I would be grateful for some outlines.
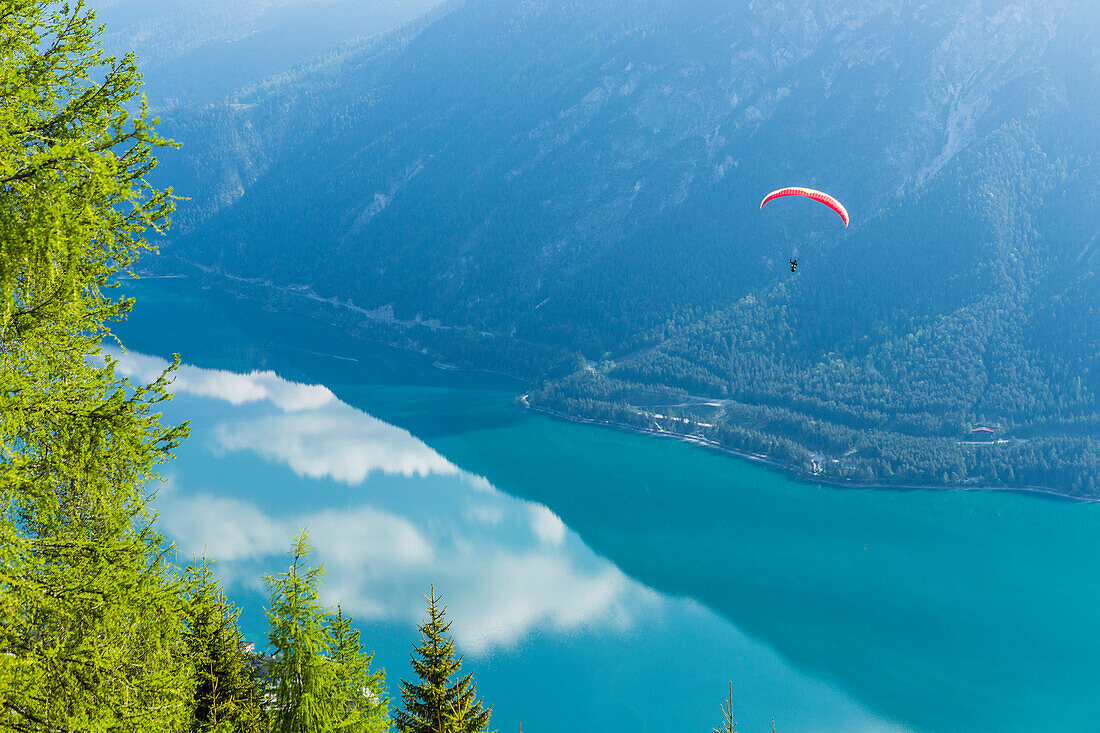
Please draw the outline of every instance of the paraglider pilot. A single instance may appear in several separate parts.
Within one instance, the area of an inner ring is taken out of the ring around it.
[[[846,228],[849,226],[850,220],[847,210],[836,198],[826,193],[812,189],[799,187],[788,187],[773,191],[764,197],[760,205],[761,210],[769,202],[775,199],[790,196],[797,196],[811,199],[827,206],[840,216]],[[790,273],[796,273],[798,258],[790,258]]]

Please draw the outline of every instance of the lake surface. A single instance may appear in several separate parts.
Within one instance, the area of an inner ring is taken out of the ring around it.
[[[156,503],[162,530],[186,557],[204,552],[216,560],[249,638],[265,645],[262,574],[286,569],[290,538],[307,527],[327,571],[324,598],[352,613],[396,697],[430,583],[445,597],[457,642],[501,732],[601,731],[607,733],[708,731],[722,719],[718,708],[732,680],[739,731],[796,731],[1100,731],[1100,506],[1011,493],[839,489],[801,481],[760,465],[675,441],[553,420],[515,406],[522,385],[497,376],[439,370],[427,358],[354,340],[319,323],[171,279],[142,281],[127,288],[138,300],[134,316],[117,331],[128,349],[121,367],[149,379],[178,351],[184,360],[165,419],[191,421],[192,435],[169,466]]]

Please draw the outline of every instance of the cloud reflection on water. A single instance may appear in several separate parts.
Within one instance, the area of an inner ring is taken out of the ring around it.
[[[456,467],[409,433],[351,408],[343,403],[337,402],[307,413],[269,415],[262,418],[220,424],[214,434],[218,444],[227,451],[252,451],[268,460],[282,463],[290,467],[298,476],[316,479],[329,478],[351,485],[361,484],[373,471],[406,476],[450,475],[459,473]]]
[[[423,595],[430,582],[445,594],[457,643],[468,653],[479,654],[516,644],[534,632],[573,632],[583,629],[628,629],[640,614],[659,610],[659,597],[589,550],[549,508],[502,494],[482,477],[467,474],[410,433],[350,407],[322,386],[292,383],[270,372],[235,373],[182,365],[171,389],[179,397],[227,402],[212,422],[196,415],[191,431],[208,449],[202,460],[225,463],[214,493],[198,492],[177,472],[156,501],[161,525],[185,556],[205,553],[216,561],[227,584],[260,590],[262,573],[284,568],[291,538],[301,528],[308,528],[317,549],[316,559],[326,565],[325,598],[362,618],[417,623],[423,614]],[[293,471],[272,492],[310,495],[317,509],[283,516],[273,494],[269,503],[235,495],[233,457],[254,455]],[[115,353],[121,373],[144,381],[156,377],[168,363],[152,356]],[[337,492],[325,480],[364,489],[351,506],[325,507]]]
[[[230,419],[218,424],[211,433],[217,444],[226,451],[251,451],[268,460],[288,465],[298,476],[316,479],[329,478],[351,485],[361,484],[373,471],[408,476],[448,475],[460,472],[455,466],[410,433],[357,410],[338,400],[328,387],[291,382],[270,371],[254,371],[246,374],[181,365],[170,388],[174,394],[216,399],[237,406],[252,403],[278,408],[258,417],[239,418],[230,411]],[[169,364],[164,359],[140,354],[113,352],[120,373],[137,380],[148,382],[160,375]]]
[[[337,401],[335,395],[324,385],[308,385],[289,381],[278,376],[272,371],[254,371],[244,374],[223,370],[205,369],[183,364],[175,374],[172,387],[173,392],[218,399],[237,405],[253,402],[268,402],[285,412],[314,410]],[[149,382],[158,377],[170,364],[165,359],[129,351],[124,353],[114,349],[107,349],[108,353],[117,360],[119,373],[141,382]]]

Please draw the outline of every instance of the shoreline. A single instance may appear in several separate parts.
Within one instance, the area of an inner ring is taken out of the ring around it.
[[[796,480],[837,489],[853,489],[944,492],[948,491],[995,492],[1007,492],[1078,503],[1100,503],[1100,498],[1083,497],[1045,487],[969,486],[863,483],[865,482],[823,479],[763,455],[735,449],[699,436],[642,428],[624,424],[574,416],[551,409],[530,405],[526,394],[517,397],[525,409],[567,422],[595,427],[600,427],[647,436],[670,439],[693,445],[729,456],[761,464]]]
[[[530,404],[527,392],[514,397],[526,409],[568,422],[596,427],[604,427],[637,434],[676,440],[744,460],[755,462],[782,473],[797,480],[833,488],[878,489],[905,491],[951,491],[1008,492],[1083,503],[1100,503],[1100,498],[1078,496],[1047,487],[965,486],[910,484],[887,484],[822,478],[764,455],[732,448],[700,436],[637,427],[629,425],[581,417]],[[349,338],[376,343],[392,348],[433,359],[432,367],[441,371],[491,374],[527,385],[531,385],[531,380],[499,370],[465,367],[444,362],[441,355],[383,339],[354,336],[348,333]],[[265,283],[257,283],[197,267],[209,274],[278,290],[301,296],[305,294]],[[196,283],[200,282],[186,273],[170,273],[165,275],[142,275],[140,279],[185,279]],[[231,289],[217,288],[220,292],[241,300],[262,301]],[[347,308],[345,304],[335,303],[314,296],[308,299],[339,308]],[[335,328],[343,328],[339,323],[317,319]]]

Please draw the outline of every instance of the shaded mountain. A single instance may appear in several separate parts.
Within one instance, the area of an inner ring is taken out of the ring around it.
[[[1100,9],[1083,0],[1044,3],[865,0],[857,2],[600,2],[473,0],[443,7],[432,18],[241,93],[229,105],[176,112],[166,130],[188,147],[161,172],[189,201],[166,252],[235,277],[265,281],[343,303],[348,320],[366,312],[394,323],[461,327],[475,341],[480,333],[610,358],[551,381],[530,396],[532,403],[569,414],[700,436],[833,478],[930,483],[1047,484],[1078,493],[1096,491],[1100,335],[1096,322],[1097,163]],[[828,189],[848,205],[854,225],[843,231],[830,212],[789,208],[757,212],[762,193],[788,183]],[[975,427],[988,427],[1001,442],[972,446]],[[795,250],[804,264],[792,278],[785,260]]]
[[[139,54],[145,79],[144,90],[154,108],[222,101],[242,87],[299,65],[344,43],[390,31],[437,5],[440,0],[91,0],[99,19],[107,27],[106,46],[115,53],[133,49]]]

